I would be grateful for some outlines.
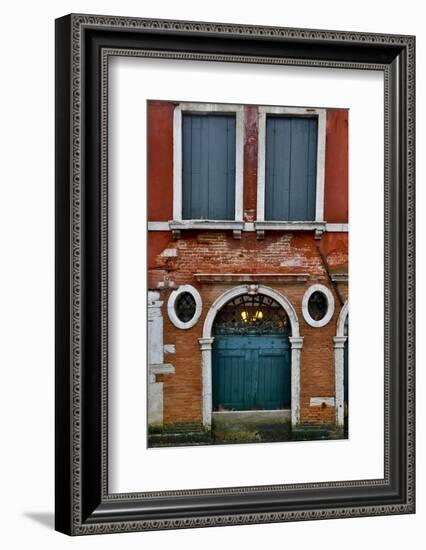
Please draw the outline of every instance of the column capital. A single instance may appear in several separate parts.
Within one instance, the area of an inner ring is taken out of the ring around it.
[[[347,336],[336,336],[333,338],[334,344],[334,348],[336,349],[343,348],[345,343],[347,340]]]
[[[213,337],[209,337],[207,338],[200,338],[198,339],[200,346],[201,351],[208,351],[212,349],[212,345],[214,341],[215,338]]]
[[[303,347],[303,343],[304,337],[297,336],[299,337],[289,337],[289,340],[291,344],[291,348],[294,349],[302,349]]]

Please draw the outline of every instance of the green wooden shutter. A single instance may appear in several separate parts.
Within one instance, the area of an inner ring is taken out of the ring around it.
[[[315,221],[316,192],[317,148],[317,118],[267,116],[266,123],[265,209],[265,220],[282,221]]]
[[[182,114],[182,218],[188,219],[233,220],[235,216],[235,173],[236,123],[234,115],[214,115]]]

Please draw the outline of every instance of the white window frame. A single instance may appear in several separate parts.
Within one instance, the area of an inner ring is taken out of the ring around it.
[[[259,106],[258,111],[258,159],[257,182],[257,220],[255,224],[257,230],[281,230],[285,229],[294,230],[314,230],[319,237],[326,228],[324,214],[325,157],[326,135],[326,109],[314,108]],[[265,220],[265,186],[266,158],[266,117],[271,114],[273,115],[290,116],[295,116],[307,118],[317,118],[318,122],[317,149],[316,205],[315,208],[315,221],[306,220],[294,221],[283,220],[279,221]]]
[[[306,291],[303,297],[302,302],[302,310],[303,316],[307,324],[315,328],[320,328],[328,324],[332,318],[334,313],[335,305],[334,297],[332,293],[329,288],[324,285],[320,284],[314,284],[309,287]],[[322,319],[318,320],[313,319],[310,314],[308,306],[311,295],[317,291],[318,291],[325,295],[327,302],[328,307],[325,315]]]
[[[168,315],[170,320],[174,326],[180,329],[185,330],[192,328],[197,322],[202,312],[202,299],[200,294],[196,288],[191,285],[182,285],[170,294],[167,305]],[[196,308],[193,318],[186,322],[180,320],[176,313],[175,304],[178,297],[184,293],[188,293],[192,295],[195,301]]]
[[[243,220],[243,189],[244,183],[243,179],[244,151],[244,106],[232,104],[200,103],[181,103],[175,106],[174,115],[173,140],[173,219],[169,224],[170,229],[177,231],[184,229],[201,229],[205,228],[218,229],[231,229],[235,231],[241,231],[244,225]],[[235,187],[235,220],[182,220],[182,117],[183,113],[195,114],[206,113],[236,114],[236,160]]]

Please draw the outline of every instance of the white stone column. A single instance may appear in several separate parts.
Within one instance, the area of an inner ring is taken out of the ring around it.
[[[162,364],[164,355],[163,348],[163,319],[161,309],[163,303],[160,299],[160,293],[157,291],[148,291],[148,364]]]
[[[201,364],[202,386],[202,414],[203,424],[206,429],[211,429],[212,413],[212,346],[214,339],[212,336],[207,338],[199,338],[201,354]]]
[[[335,374],[335,398],[336,420],[336,426],[342,427],[344,423],[344,346],[348,336],[335,336],[334,340]]]
[[[163,382],[156,382],[156,374],[169,374],[175,372],[173,365],[164,363],[163,326],[163,319],[161,309],[163,302],[159,299],[161,294],[157,291],[149,291],[148,294],[148,426],[159,426],[163,425]]]
[[[291,344],[291,420],[292,426],[297,426],[300,422],[300,374],[301,352],[303,345],[303,337],[288,337]]]

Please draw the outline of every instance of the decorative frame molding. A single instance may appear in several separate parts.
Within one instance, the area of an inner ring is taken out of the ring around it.
[[[311,327],[318,328],[322,327],[328,324],[334,315],[335,303],[334,297],[332,293],[329,288],[324,285],[319,284],[312,285],[306,290],[302,300],[302,310],[303,316],[307,324],[309,324]],[[312,294],[317,291],[322,293],[327,298],[328,307],[327,311],[324,317],[317,321],[312,318],[309,312],[309,300]]]
[[[168,300],[167,307],[168,315],[171,322],[179,329],[186,330],[195,326],[202,312],[202,299],[200,294],[196,288],[191,285],[181,285],[179,288],[171,292]],[[190,293],[193,297],[195,301],[196,307],[195,313],[193,317],[190,321],[186,322],[181,321],[178,317],[175,310],[175,305],[177,298],[183,293]]]
[[[303,29],[73,14],[56,20],[56,422],[56,530],[75,535],[242,524],[415,513],[414,363],[414,294],[415,70],[415,36]],[[384,336],[384,475],[383,479],[277,485],[116,494],[108,493],[107,442],[108,366],[107,186],[108,58],[118,56],[273,64],[380,71],[384,74],[385,154],[384,200],[385,206],[385,250],[384,273],[385,295]]]

